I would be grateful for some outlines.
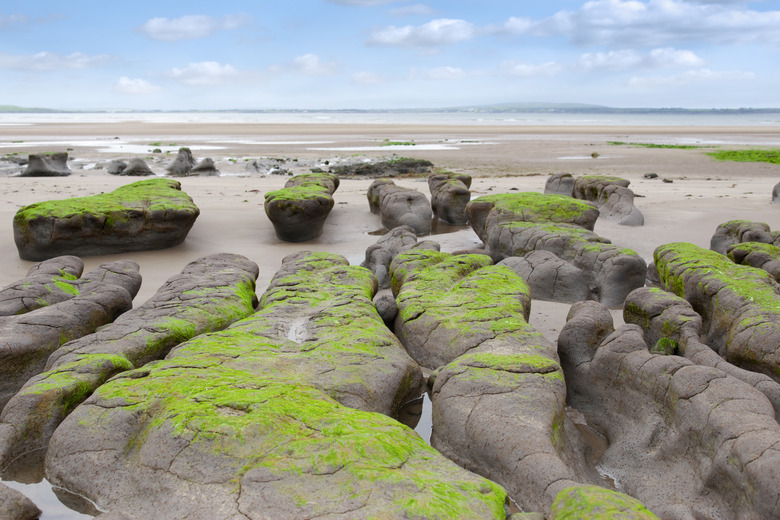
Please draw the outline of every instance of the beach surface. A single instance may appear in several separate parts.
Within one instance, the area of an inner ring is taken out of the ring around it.
[[[288,176],[248,170],[249,162],[274,163],[292,173],[304,173],[315,167],[326,169],[342,163],[396,156],[429,159],[438,168],[472,175],[472,196],[520,191],[542,191],[550,173],[615,175],[630,180],[637,208],[645,215],[645,226],[629,227],[599,220],[594,231],[621,247],[634,249],[649,263],[657,245],[683,240],[707,248],[718,224],[737,218],[765,222],[773,229],[780,229],[780,205],[771,204],[772,187],[780,180],[780,165],[715,161],[707,152],[763,146],[780,147],[780,127],[701,127],[545,126],[326,124],[256,124],[118,121],[110,123],[0,123],[0,155],[68,151],[73,174],[67,177],[45,178],[0,177],[0,287],[22,278],[33,263],[20,260],[13,240],[12,219],[18,209],[33,202],[99,194],[140,179],[107,174],[104,166],[112,159],[144,158],[156,173],[162,176],[181,146],[190,147],[196,159],[213,158],[222,175],[218,177],[181,177],[182,189],[192,197],[202,212],[184,243],[168,249],[108,256],[85,257],[85,272],[102,263],[126,257],[139,263],[144,281],[135,305],[151,297],[167,278],[179,272],[187,263],[204,255],[227,251],[244,255],[259,264],[258,295],[263,291],[285,256],[302,250],[325,251],[343,254],[353,265],[362,262],[366,248],[383,233],[379,218],[370,212],[365,194],[372,180],[343,179],[321,238],[303,243],[286,243],[277,239],[263,208],[264,193],[283,187]],[[554,342],[564,322],[569,305],[533,300],[530,322]],[[440,242],[444,252],[480,247],[481,243],[471,228],[439,226],[429,238]],[[395,183],[429,193],[425,178],[402,178]],[[690,149],[654,148],[615,142],[696,146]],[[644,178],[647,173],[658,174],[656,179]]]

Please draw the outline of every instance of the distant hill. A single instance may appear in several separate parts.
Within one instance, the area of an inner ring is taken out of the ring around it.
[[[52,113],[63,112],[55,109],[44,108],[26,107],[22,107],[14,105],[0,105],[0,113]]]

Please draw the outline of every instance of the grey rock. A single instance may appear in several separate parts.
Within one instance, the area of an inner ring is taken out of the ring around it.
[[[599,198],[599,206],[600,216],[606,220],[614,222],[621,225],[636,226],[640,226],[644,225],[644,219],[643,214],[634,206],[634,192],[630,189],[615,185],[611,185],[604,188]]]
[[[220,172],[217,168],[212,158],[203,158],[192,170],[192,175],[205,176],[219,176]]]
[[[77,291],[70,282],[79,278],[83,272],[84,264],[80,258],[73,256],[60,256],[35,264],[29,269],[25,278],[12,283],[0,290],[0,316],[11,316],[21,314],[72,298]]]
[[[727,246],[726,253],[727,257],[738,265],[747,265],[767,271],[776,281],[780,281],[780,249],[777,245],[757,242],[743,242]]]
[[[127,163],[125,161],[118,159],[114,159],[109,162],[106,166],[107,173],[114,175],[121,175],[127,167]]]
[[[780,183],[778,183],[773,186],[772,193],[772,203],[776,204],[780,203]]]
[[[181,177],[191,175],[193,168],[197,167],[197,163],[193,156],[191,150],[186,147],[179,148],[177,156],[171,164],[166,169],[169,175],[175,177]]]
[[[288,180],[283,189],[265,193],[264,207],[266,214],[273,224],[277,237],[281,240],[292,242],[300,242],[315,239],[321,235],[326,220],[335,203],[332,196],[340,184],[337,176],[326,173],[311,173],[296,176]]]
[[[140,158],[133,158],[128,161],[126,168],[123,169],[120,174],[128,176],[150,176],[155,174],[144,160]]]
[[[766,223],[743,220],[733,220],[720,224],[717,228],[710,241],[710,249],[724,255],[727,254],[729,246],[745,242],[755,242],[772,244],[775,239]]]
[[[468,220],[465,209],[471,198],[471,193],[469,189],[471,184],[471,177],[464,174],[446,173],[428,175],[428,184],[431,195],[431,206],[434,217],[443,222],[453,225],[466,225]]]
[[[24,171],[19,174],[24,177],[42,177],[65,176],[69,176],[72,172],[67,164],[68,156],[67,152],[60,152],[51,154],[30,154],[27,166]]]
[[[375,180],[369,187],[367,194],[370,212],[380,215],[383,226],[389,230],[406,225],[411,227],[417,235],[424,235],[430,233],[432,216],[431,207],[425,195],[418,191],[396,185],[392,180],[384,179]]]
[[[544,191],[545,194],[553,194],[573,197],[574,187],[574,177],[569,173],[555,173],[548,178],[545,184]]]
[[[522,257],[507,257],[496,264],[505,265],[522,277],[528,284],[534,299],[570,303],[592,299],[595,297],[595,291],[588,284],[588,278],[582,270],[558,257],[551,252],[543,250],[537,250],[528,253]]]
[[[432,172],[434,164],[427,160],[407,158],[399,158],[391,161],[382,161],[375,163],[360,163],[337,166],[333,168],[333,172],[340,177],[349,178],[390,178],[400,176],[426,176]]]
[[[43,512],[28,498],[20,492],[9,487],[0,482],[0,518],[7,520],[36,520]]]
[[[380,290],[390,288],[389,268],[392,261],[400,252],[419,247],[427,249],[440,250],[440,245],[432,241],[427,241],[418,242],[414,229],[409,226],[400,226],[393,229],[381,237],[373,244],[366,249],[365,258],[361,266],[369,270],[376,276]]]

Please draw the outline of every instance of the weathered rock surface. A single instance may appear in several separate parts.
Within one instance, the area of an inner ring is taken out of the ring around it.
[[[177,347],[163,361],[115,376],[68,416],[52,437],[46,460],[46,474],[51,482],[86,496],[115,515],[126,512],[137,517],[197,520],[219,518],[406,518],[504,518],[505,493],[499,486],[465,471],[437,453],[408,428],[382,414],[395,412],[409,396],[420,394],[421,372],[381,321],[371,301],[377,282],[367,270],[350,266],[345,258],[327,254],[300,254],[286,259],[262,299],[260,311],[223,331],[199,336]]]
[[[127,168],[127,164],[125,161],[118,159],[112,159],[106,166],[106,170],[108,174],[115,175],[121,175],[123,171]]]
[[[133,176],[151,176],[155,175],[154,173],[148,165],[143,159],[139,158],[131,158],[127,163],[126,167],[119,172],[118,175]]]
[[[220,173],[215,164],[212,158],[203,158],[197,165],[192,168],[191,174],[199,176],[219,176]]]
[[[468,225],[468,218],[464,210],[472,197],[469,189],[471,184],[471,176],[464,174],[459,174],[451,173],[439,173],[428,176],[428,184],[431,195],[431,205],[433,216],[443,222],[453,225]]]
[[[716,368],[751,385],[764,394],[772,404],[776,412],[776,416],[780,418],[780,385],[767,375],[742,369],[731,364],[718,355],[712,348],[701,342],[702,322],[701,316],[694,311],[690,303],[684,299],[669,292],[654,288],[640,288],[629,294],[624,307],[624,322],[639,325],[643,329],[645,342],[650,348],[651,352],[674,354],[685,357],[697,364]]]
[[[171,164],[166,169],[166,170],[170,176],[181,177],[190,175],[193,169],[197,166],[197,162],[194,158],[191,151],[188,147],[181,147],[178,151],[177,156]]]
[[[551,252],[544,250],[534,250],[521,257],[507,257],[496,264],[503,265],[511,269],[524,279],[528,284],[534,299],[570,303],[587,300],[595,298],[594,290],[588,285],[588,277],[581,269],[563,260]]]
[[[334,205],[333,194],[339,186],[339,179],[334,175],[325,173],[300,174],[288,180],[284,189],[273,191],[266,193],[264,206],[266,214],[273,224],[277,237],[281,240],[292,242],[300,242],[314,239],[321,236],[325,221]]]
[[[380,179],[373,182],[369,187],[367,194],[370,210],[374,214],[380,215],[382,224],[386,229],[391,230],[397,227],[406,225],[412,228],[418,236],[430,233],[432,216],[431,207],[425,195],[416,190],[395,185],[392,180]]]
[[[567,488],[558,494],[552,508],[549,520],[584,519],[606,519],[637,520],[655,520],[659,518],[649,510],[640,502],[631,496],[597,486],[590,485]]]
[[[81,280],[69,279],[61,282],[61,292],[71,297],[63,300],[58,297],[52,299],[54,303],[22,314],[0,317],[0,409],[33,376],[43,371],[48,357],[57,349],[69,341],[92,333],[100,326],[111,322],[132,307],[132,296],[128,290],[138,290],[138,265],[133,262],[121,261],[113,264],[105,264],[85,275]],[[24,302],[24,295],[19,293],[19,298]]]
[[[763,373],[771,377],[776,381],[780,381],[780,287],[770,274],[763,270],[735,264],[721,254],[686,243],[674,243],[660,246],[653,253],[662,288],[688,300],[702,319],[705,342],[728,361],[742,368]]]
[[[67,152],[59,152],[51,154],[30,154],[29,157],[27,167],[21,172],[20,176],[27,177],[36,177],[69,176],[72,172],[67,164],[68,156]]]
[[[258,275],[258,266],[241,255],[217,254],[198,259],[185,266],[181,273],[170,278],[151,299],[138,308],[125,312],[113,322],[94,333],[66,343],[49,356],[44,372],[30,379],[18,393],[8,402],[0,415],[0,470],[22,454],[38,449],[45,449],[52,434],[65,417],[97,388],[114,375],[164,357],[176,345],[203,333],[223,329],[232,323],[253,313],[256,302],[254,283]]]
[[[522,279],[506,267],[493,265],[489,257],[482,255],[454,255],[424,250],[413,250],[398,254],[391,267],[394,290],[397,294],[399,313],[396,319],[396,333],[410,354],[423,366],[436,369],[432,376],[433,430],[431,444],[450,459],[505,486],[514,500],[525,510],[548,511],[557,493],[566,487],[600,479],[585,463],[576,432],[567,431],[564,408],[566,391],[555,347],[526,322],[530,309],[530,292]]]
[[[780,203],[780,183],[778,183],[773,186],[772,193],[772,203],[776,204]]]
[[[552,194],[573,197],[574,187],[574,177],[569,173],[555,173],[548,178],[545,184],[544,191],[545,194]]]
[[[747,265],[767,271],[776,281],[780,281],[780,249],[777,245],[757,242],[744,242],[728,246],[726,253],[727,257],[737,264],[743,265]]]
[[[587,175],[575,179],[574,183],[573,196],[579,199],[595,202],[598,206],[601,218],[623,225],[640,226],[644,224],[643,214],[634,206],[634,192],[628,188],[630,181],[618,177]]]
[[[14,237],[21,259],[37,261],[63,255],[99,255],[169,248],[184,241],[200,211],[190,197],[180,189],[181,185],[178,181],[167,179],[148,179],[123,186],[110,193],[84,197],[35,203],[22,208],[16,214],[13,221]]]
[[[609,445],[597,462],[600,470],[620,484],[622,490],[640,500],[661,518],[719,518],[723,519],[774,518],[780,514],[780,476],[776,470],[780,461],[780,429],[771,404],[763,394],[748,384],[715,368],[697,365],[680,356],[651,353],[639,325],[623,325],[613,332],[612,318],[606,308],[595,302],[580,302],[573,306],[558,341],[558,349],[566,378],[569,405],[584,413],[589,424],[609,440]]]
[[[390,178],[400,176],[426,176],[432,172],[433,168],[433,163],[427,160],[407,158],[400,158],[393,160],[367,164],[361,163],[337,166],[333,168],[333,172],[340,177],[365,178]]]
[[[28,271],[26,277],[0,289],[0,316],[11,316],[27,312],[62,301],[72,298],[75,293],[69,282],[78,279],[83,272],[84,264],[80,258],[73,256],[62,256],[34,264]]]
[[[38,519],[42,512],[32,501],[20,492],[0,483],[0,518],[7,520],[34,520]]]
[[[647,271],[646,263],[636,252],[626,249],[621,249],[591,231],[599,211],[587,202],[563,196],[534,193],[515,194],[480,197],[471,201],[467,207],[470,225],[485,244],[492,258],[496,262],[508,257],[521,256],[536,250],[547,250],[585,273],[587,283],[594,291],[594,297],[606,305],[612,307],[620,306],[629,292],[644,285]]]
[[[745,242],[754,242],[780,245],[780,241],[775,234],[770,231],[770,227],[766,223],[743,220],[733,220],[720,224],[711,238],[710,249],[724,255],[726,254],[730,246]]]

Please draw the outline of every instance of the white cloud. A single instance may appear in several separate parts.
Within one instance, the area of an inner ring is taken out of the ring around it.
[[[501,27],[494,29],[495,32],[503,32],[515,35],[519,35],[524,34],[534,27],[535,23],[531,18],[510,17]]]
[[[474,25],[464,20],[456,19],[436,19],[419,26],[408,25],[401,27],[391,26],[375,30],[372,34],[369,43],[375,44],[417,47],[432,47],[451,44],[469,40],[476,36],[476,30]]]
[[[352,75],[351,78],[354,83],[365,85],[374,85],[384,83],[388,81],[386,77],[381,75],[369,72],[357,72]]]
[[[229,64],[223,64],[213,61],[190,63],[185,68],[174,68],[169,72],[169,76],[182,82],[188,85],[201,86],[207,86],[219,84],[226,80],[235,78],[239,76],[239,72],[236,68]]]
[[[427,79],[440,80],[453,80],[465,78],[468,75],[462,69],[450,66],[442,66],[430,70],[426,75]]]
[[[113,89],[121,94],[141,95],[153,93],[162,89],[158,86],[153,84],[143,79],[135,78],[131,78],[124,76],[119,78]]]
[[[517,61],[507,61],[501,64],[500,69],[503,73],[511,76],[527,78],[532,77],[550,77],[559,73],[563,69],[560,65],[554,62],[548,62],[541,64],[533,64]]]
[[[248,23],[250,18],[248,15],[232,15],[216,18],[205,15],[187,15],[175,19],[171,19],[158,17],[147,20],[138,30],[154,40],[173,42],[188,39],[195,39],[207,37],[220,30],[234,30]]]
[[[414,4],[400,7],[392,9],[389,12],[391,15],[400,17],[407,16],[426,16],[431,15],[435,12],[430,6],[423,4]]]
[[[667,47],[654,49],[647,53],[641,53],[637,51],[627,49],[607,52],[589,53],[581,55],[577,62],[577,67],[585,71],[600,70],[623,70],[637,68],[699,67],[703,65],[704,61],[691,51],[685,50],[679,50]]]
[[[290,62],[278,65],[274,65],[268,68],[268,72],[273,74],[290,73],[301,74],[311,76],[325,76],[332,75],[338,72],[340,64],[336,62],[323,62],[321,58],[317,55],[312,53],[308,53],[296,57]]]
[[[567,35],[574,44],[636,47],[641,46],[663,46],[686,41],[708,42],[720,44],[743,43],[780,43],[780,11],[754,11],[735,7],[744,6],[745,2],[687,2],[679,0],[590,0],[576,11],[560,11],[548,19],[537,21],[533,29],[536,35]]]
[[[54,52],[48,52],[44,51],[33,55],[16,55],[0,53],[0,69],[7,69],[23,71],[81,70],[101,67],[109,63],[115,59],[112,56],[105,54],[91,56],[80,52],[72,53],[68,55],[64,55]]]
[[[632,77],[628,82],[628,86],[633,87],[650,88],[688,85],[694,83],[721,82],[722,81],[747,81],[755,79],[755,74],[749,72],[735,71],[714,71],[707,69],[699,69],[684,72],[676,75],[663,77]]]

